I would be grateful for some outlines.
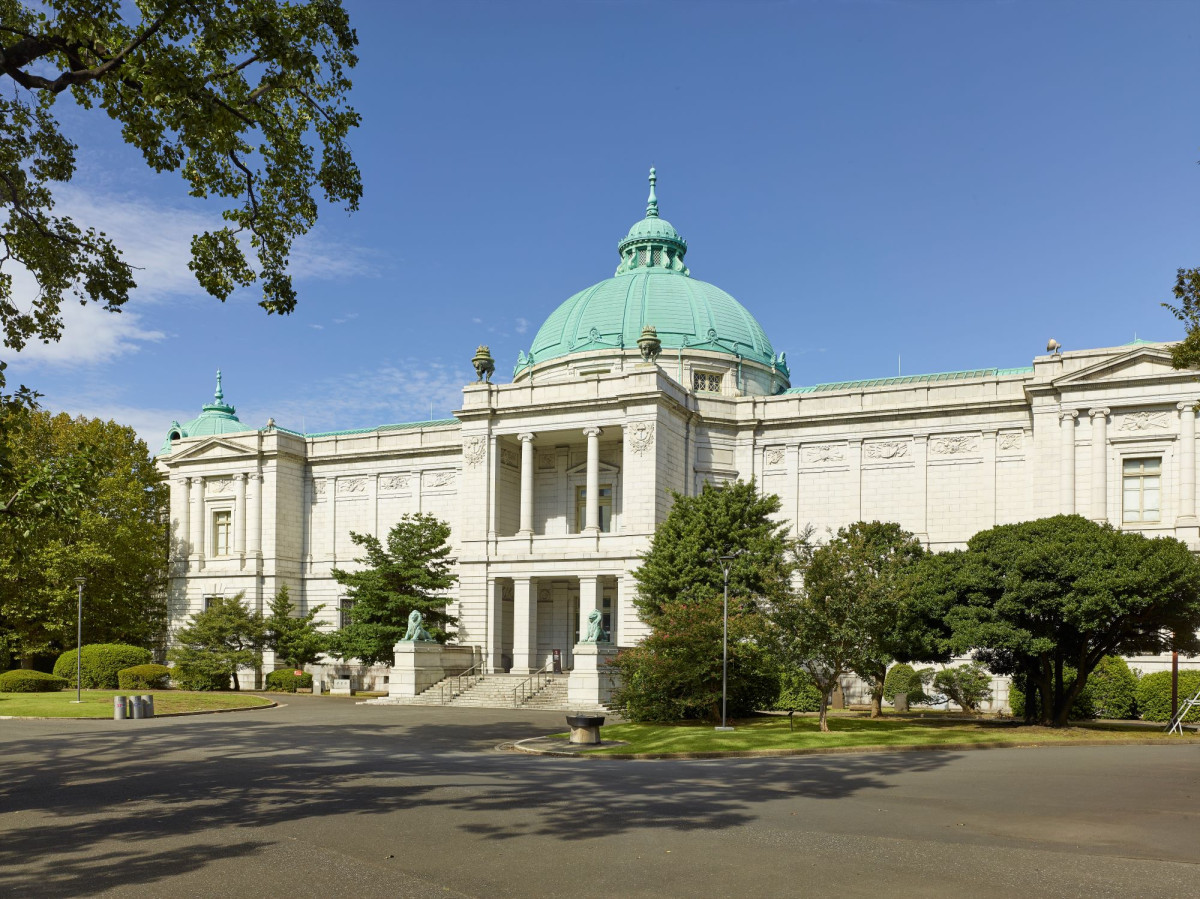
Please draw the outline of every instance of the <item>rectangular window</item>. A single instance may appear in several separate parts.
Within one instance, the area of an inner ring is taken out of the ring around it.
[[[351,622],[351,611],[355,605],[355,600],[343,597],[339,601],[339,628],[346,628]]]
[[[600,531],[606,533],[611,532],[613,490],[611,485],[601,485],[599,491],[599,501],[598,506]],[[581,486],[576,488],[576,532],[581,534],[586,524],[586,486]]]
[[[1161,459],[1126,459],[1123,464],[1123,521],[1127,523],[1156,522],[1161,521]]]
[[[721,389],[722,375],[705,372],[693,372],[693,390],[697,392],[705,392],[720,393]]]
[[[213,512],[213,556],[228,556],[230,551],[230,541],[232,522],[232,511],[225,510]]]

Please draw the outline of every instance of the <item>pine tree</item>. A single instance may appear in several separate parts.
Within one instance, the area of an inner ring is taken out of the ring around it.
[[[264,621],[263,648],[274,651],[277,660],[292,668],[297,669],[314,662],[320,657],[328,641],[327,636],[318,630],[314,620],[325,606],[319,604],[303,615],[294,615],[288,588],[284,583],[270,601],[269,614]]]
[[[215,682],[232,678],[234,690],[239,690],[238,668],[259,667],[263,632],[263,618],[257,613],[251,611],[243,600],[244,592],[230,598],[213,597],[208,608],[191,616],[188,624],[174,634],[177,646],[169,651],[168,657],[180,671],[184,680],[192,680],[198,676]]]

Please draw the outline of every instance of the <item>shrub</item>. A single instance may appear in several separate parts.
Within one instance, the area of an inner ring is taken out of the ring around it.
[[[273,692],[282,692],[295,693],[298,688],[311,689],[313,685],[313,678],[310,673],[302,672],[298,677],[292,669],[281,669],[270,672],[266,677],[266,690]]]
[[[229,690],[232,675],[220,660],[210,660],[198,653],[197,658],[188,662],[178,662],[171,670],[171,678],[179,689],[201,691]]]
[[[54,675],[32,670],[17,669],[0,674],[0,692],[15,693],[56,692],[68,685],[66,679]]]
[[[119,685],[119,672],[124,669],[149,663],[151,659],[151,652],[144,648],[121,644],[94,644],[83,646],[81,668],[83,689],[117,689]],[[54,667],[54,674],[67,680],[70,686],[75,686],[76,664],[76,650],[70,650],[60,655]]]
[[[1103,658],[1089,677],[1085,690],[1089,697],[1096,717],[1114,719],[1131,719],[1137,717],[1136,697],[1137,693],[1137,678],[1124,659],[1118,656],[1108,656]]]
[[[811,675],[804,671],[783,671],[780,676],[779,693],[773,708],[780,711],[811,712],[819,711],[821,692]]]
[[[991,676],[978,662],[937,671],[933,679],[933,687],[967,712],[972,713],[976,712],[981,702],[988,700],[992,697]]]
[[[1170,719],[1171,709],[1171,671],[1160,671],[1144,675],[1138,682],[1136,696],[1137,708],[1143,720],[1165,722]],[[1178,699],[1180,704],[1200,690],[1200,670],[1180,670],[1178,681]],[[1189,722],[1200,721],[1200,708],[1192,708],[1183,720]]]
[[[167,666],[150,663],[123,669],[118,674],[118,682],[120,690],[167,689],[171,671]]]
[[[883,695],[884,701],[893,702],[897,694],[906,693],[912,697],[923,692],[921,682],[915,670],[908,664],[900,663],[889,669],[885,678]]]

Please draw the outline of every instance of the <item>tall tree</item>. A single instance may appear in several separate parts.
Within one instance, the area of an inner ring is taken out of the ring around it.
[[[292,243],[316,223],[318,196],[356,210],[362,186],[346,140],[359,118],[347,102],[357,39],[339,0],[141,0],[136,4],[111,0],[0,1],[0,87],[0,175],[0,324],[5,347],[17,351],[29,340],[57,341],[62,331],[60,307],[67,293],[115,312],[128,300],[136,274],[115,243],[93,224],[79,223],[56,211],[54,187],[74,178],[78,148],[55,117],[55,104],[66,95],[84,111],[98,107],[121,126],[122,138],[140,152],[151,171],[180,173],[193,197],[222,197],[225,226],[193,236],[190,267],[204,290],[224,301],[236,288],[261,281],[264,307],[269,313],[289,313],[297,296],[287,269]],[[37,295],[15,297],[11,272],[13,264],[28,270],[38,282]]]
[[[646,721],[706,717],[719,720],[722,686],[723,599],[724,579],[720,556],[736,555],[730,563],[728,697],[731,714],[744,713],[772,701],[779,682],[764,652],[765,621],[762,610],[788,593],[794,562],[787,527],[772,519],[781,506],[775,495],[760,496],[754,483],[739,482],[721,487],[705,486],[698,496],[677,496],[669,516],[658,528],[635,576],[638,587],[635,605],[652,632],[637,646],[621,651],[614,663],[624,683],[613,700],[632,716]]]
[[[328,641],[327,635],[318,630],[314,620],[325,606],[317,605],[303,615],[295,615],[287,586],[283,584],[269,603],[269,614],[264,620],[263,648],[274,652],[277,660],[293,668],[301,668],[316,661],[323,652]]]
[[[425,615],[425,627],[437,641],[445,643],[459,621],[445,611],[450,599],[447,592],[456,581],[448,541],[451,533],[449,524],[431,515],[416,513],[405,516],[389,531],[386,548],[375,536],[351,532],[352,541],[365,550],[365,556],[354,560],[365,567],[356,571],[333,569],[332,576],[347,589],[347,597],[353,604],[348,625],[331,635],[331,653],[343,658],[356,658],[368,664],[393,661],[393,645],[402,638],[408,627],[408,615],[415,610]]]
[[[943,657],[939,643],[941,632],[940,621],[921,613],[912,599],[904,596],[899,589],[904,573],[926,553],[920,541],[895,522],[859,521],[840,529],[832,540],[814,551],[805,574],[805,592],[830,599],[827,614],[845,615],[856,634],[857,649],[847,658],[852,671],[871,685],[872,717],[880,717],[887,668],[890,662],[932,661]],[[810,610],[818,611],[814,602]]]
[[[214,597],[210,599],[208,608],[191,616],[187,624],[173,634],[175,645],[168,653],[168,657],[180,671],[185,681],[194,680],[197,676],[227,685],[232,678],[233,690],[240,690],[239,669],[259,667],[264,624],[261,615],[251,611],[244,601],[244,592],[232,597]]]
[[[1200,564],[1182,542],[1170,537],[1149,538],[1069,514],[995,528],[974,535],[964,550],[933,556],[917,565],[908,587],[929,602],[942,603],[954,653],[971,652],[993,672],[1023,679],[1026,697],[1037,691],[1042,724],[1065,726],[1073,703],[1086,686],[1088,677],[1105,656],[1155,653],[1171,647],[1192,655],[1200,651]]]
[[[146,446],[130,428],[106,421],[13,409],[1,438],[9,467],[0,472],[0,488],[6,493],[21,484],[9,498],[9,514],[0,516],[0,641],[28,666],[38,654],[55,654],[76,644],[76,577],[86,577],[83,631],[86,643],[121,642],[150,647],[162,641],[165,626],[166,526],[167,493]],[[70,496],[81,500],[63,500],[62,484],[70,485]],[[43,483],[56,480],[57,490]]]
[[[1200,269],[1178,269],[1173,294],[1179,304],[1165,303],[1161,304],[1184,324],[1186,329],[1185,338],[1171,347],[1172,363],[1175,369],[1195,368],[1200,365]]]

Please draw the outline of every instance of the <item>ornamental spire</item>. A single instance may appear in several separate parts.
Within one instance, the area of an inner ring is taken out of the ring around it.
[[[214,395],[215,404],[223,404],[222,376],[219,368],[216,373],[216,387]]]
[[[650,191],[647,203],[646,214],[647,218],[653,217],[658,218],[658,204],[655,192],[656,176],[656,170],[651,166],[649,175]]]

